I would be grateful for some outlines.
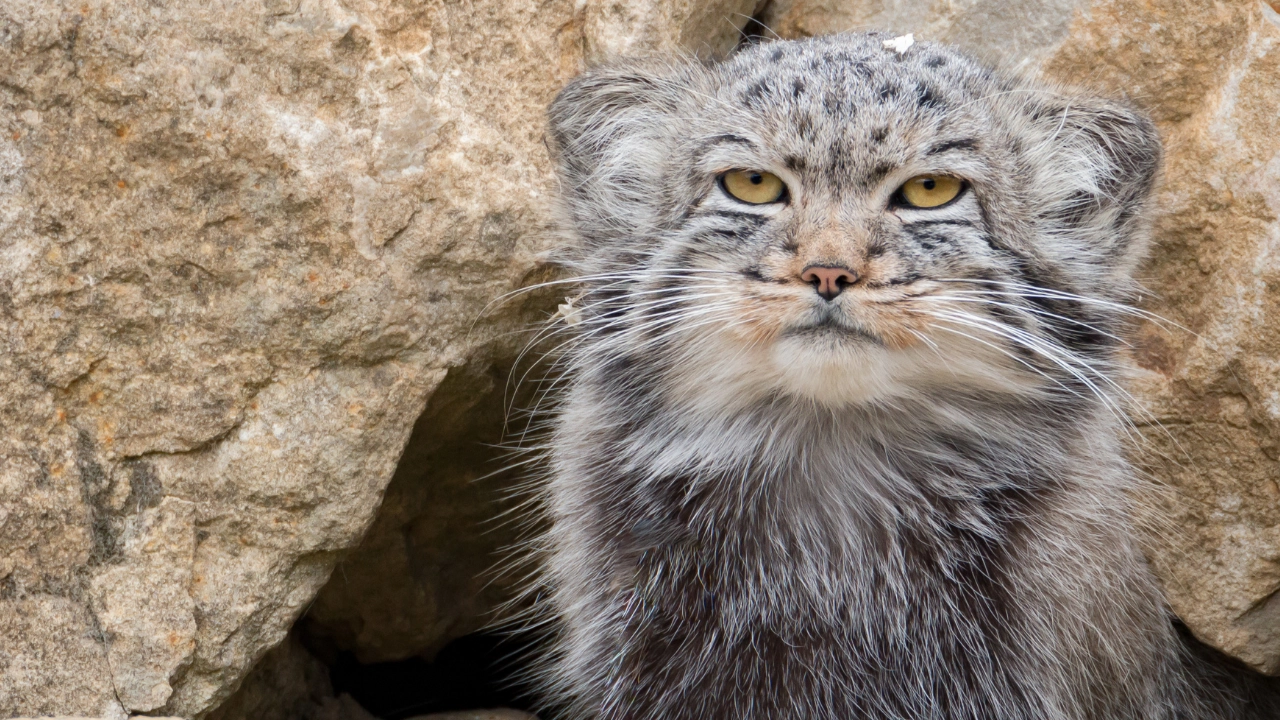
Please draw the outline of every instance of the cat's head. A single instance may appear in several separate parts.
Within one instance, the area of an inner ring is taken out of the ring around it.
[[[1122,104],[1032,84],[993,72],[951,48],[920,42],[900,52],[883,32],[751,45],[719,65],[685,61],[622,61],[590,71],[569,84],[550,108],[550,142],[559,166],[566,224],[575,237],[577,268],[584,277],[580,352],[658,369],[673,395],[722,406],[786,395],[833,407],[948,391],[1075,397],[1104,392],[1131,273],[1144,251],[1143,211],[1161,156],[1158,137],[1149,119]]]

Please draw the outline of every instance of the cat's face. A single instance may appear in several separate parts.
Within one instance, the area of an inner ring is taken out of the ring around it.
[[[1088,389],[1114,345],[1117,301],[1140,249],[1138,217],[1158,161],[1158,142],[1147,121],[1122,107],[1013,83],[944,48],[917,45],[903,53],[884,46],[885,35],[856,35],[751,47],[722,65],[614,66],[580,78],[561,95],[551,112],[571,223],[581,242],[590,343],[660,366],[673,394],[720,408],[782,394],[833,407],[959,388],[971,392],[1022,393]]]

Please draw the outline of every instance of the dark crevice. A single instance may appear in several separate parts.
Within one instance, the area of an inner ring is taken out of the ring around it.
[[[508,708],[532,712],[535,706],[535,697],[529,685],[520,678],[528,672],[526,662],[537,654],[537,649],[529,643],[498,634],[474,633],[449,642],[431,662],[418,657],[396,662],[361,664],[352,653],[339,653],[330,665],[329,671],[334,693],[348,694],[370,713],[383,720],[403,720],[417,715],[475,709]]]
[[[532,663],[543,654],[535,640],[485,629],[512,626],[527,604],[519,601],[529,568],[521,559],[522,540],[536,530],[537,515],[519,504],[530,498],[520,484],[529,480],[528,458],[509,449],[529,417],[519,409],[534,406],[547,368],[537,360],[541,353],[534,348],[519,365],[515,361],[528,337],[510,333],[466,364],[451,367],[415,424],[376,518],[358,547],[346,552],[285,643],[270,652],[209,720],[399,720],[433,713],[504,708],[531,712],[536,704],[527,681]],[[537,329],[550,315],[567,290],[553,287],[517,296],[516,324]],[[146,502],[149,478],[141,470],[134,479],[139,502]],[[526,277],[527,285],[549,280],[548,271]],[[100,482],[86,482],[86,495],[101,494]],[[540,720],[556,720],[544,711]]]
[[[772,0],[765,0],[759,2],[754,13],[742,29],[738,47],[740,48],[761,42],[778,39],[778,35],[769,28],[766,21],[772,4]]]

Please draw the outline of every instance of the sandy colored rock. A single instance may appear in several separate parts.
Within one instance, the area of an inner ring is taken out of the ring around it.
[[[805,37],[855,29],[881,29],[900,34],[913,33],[917,39],[946,42],[963,48],[988,62],[1008,67],[1033,69],[1065,41],[1076,13],[1089,6],[1088,0],[891,0],[864,0],[857,2],[842,0],[775,0],[764,9],[761,19],[767,29],[785,38]]]
[[[156,506],[132,516],[120,539],[122,562],[109,567],[91,580],[90,592],[97,621],[107,645],[107,655],[118,700],[130,711],[147,712],[164,706],[173,692],[169,681],[193,661],[196,627],[194,598],[190,595],[195,541],[195,504],[175,497],[163,497]]]
[[[457,369],[511,360],[520,342],[514,333],[541,310],[518,299],[484,315],[486,303],[539,275],[540,255],[549,245],[547,200],[553,188],[542,138],[543,108],[588,52],[603,55],[630,48],[672,49],[695,40],[719,51],[730,46],[752,8],[738,2],[660,3],[637,15],[633,5],[524,0],[408,5],[389,0],[197,2],[11,0],[0,4],[0,326],[0,565],[0,716],[59,713],[117,717],[132,712],[200,717],[230,695],[255,660],[277,643],[371,523],[413,426],[434,389]]]
[[[614,57],[664,53],[691,53],[706,57],[720,57],[731,51],[742,38],[743,30],[752,18],[769,5],[769,0],[721,0],[710,2],[699,0],[605,0],[585,3],[582,15],[584,48],[588,60],[593,62]]]
[[[396,661],[415,656],[432,657],[447,641],[490,625],[497,619],[493,610],[514,594],[511,584],[519,575],[493,572],[504,559],[503,549],[519,539],[514,516],[505,522],[496,517],[515,503],[503,499],[520,476],[517,470],[499,472],[512,460],[502,448],[510,374],[498,368],[464,367],[451,370],[420,418],[375,522],[358,548],[346,556],[308,611],[302,626],[311,641],[354,653],[364,663]]]
[[[0,708],[22,707],[27,715],[54,715],[68,712],[116,720],[123,720],[127,715],[114,696],[105,648],[90,612],[84,605],[65,598],[43,595],[35,595],[20,599],[7,599],[0,602]],[[4,711],[0,715],[11,718],[15,713]]]
[[[258,663],[236,693],[208,716],[208,720],[377,720],[347,694],[335,696],[327,668],[304,648],[293,632],[286,640],[266,654]]]
[[[1153,308],[1194,332],[1148,333],[1137,354],[1146,371],[1140,388],[1163,427],[1145,432],[1151,444],[1143,456],[1153,474],[1174,489],[1167,500],[1173,530],[1152,558],[1168,587],[1173,607],[1199,637],[1268,673],[1280,672],[1280,416],[1280,190],[1280,15],[1259,3],[1248,10],[1222,59],[1221,85],[1206,92],[1203,104],[1169,131],[1170,154],[1157,229],[1162,248],[1152,266]]]

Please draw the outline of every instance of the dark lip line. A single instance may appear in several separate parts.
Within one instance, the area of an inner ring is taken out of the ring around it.
[[[884,346],[883,340],[877,336],[859,328],[848,327],[827,319],[818,323],[806,326],[789,328],[783,331],[783,336],[799,336],[829,332],[834,332],[859,338],[869,341],[879,346]]]

